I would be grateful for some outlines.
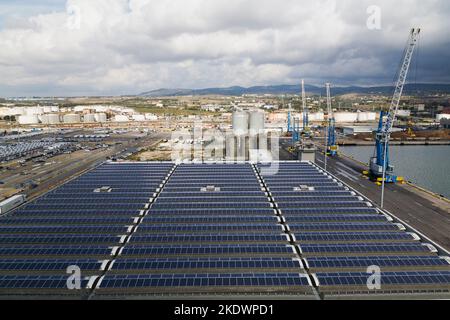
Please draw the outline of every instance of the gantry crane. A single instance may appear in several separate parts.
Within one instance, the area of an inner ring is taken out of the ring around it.
[[[335,121],[332,109],[331,101],[330,84],[331,83],[326,83],[327,105],[328,122],[327,135],[327,140],[326,153],[331,156],[335,156],[337,155],[338,147],[336,143]]]
[[[370,158],[370,165],[369,174],[371,178],[384,186],[384,183],[394,183],[399,181],[403,181],[403,179],[396,176],[393,174],[394,168],[390,165],[389,158],[389,143],[393,127],[404,87],[412,58],[420,32],[420,28],[411,30],[406,48],[404,54],[402,63],[397,80],[393,97],[388,111],[381,111],[379,123],[375,136],[376,144],[374,152],[374,156]],[[382,199],[381,203],[383,204],[384,189],[383,187],[382,195]]]
[[[304,133],[307,137],[309,134],[309,110],[306,103],[306,95],[305,90],[304,81],[303,78],[301,82],[302,96],[303,116],[303,135]]]

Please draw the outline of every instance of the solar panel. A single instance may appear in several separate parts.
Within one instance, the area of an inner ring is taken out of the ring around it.
[[[446,286],[448,291],[450,291],[450,271],[407,271],[403,272],[382,272],[380,279],[382,288],[385,285],[397,285],[409,286],[418,284],[423,285],[442,285]],[[345,286],[349,285],[354,286],[367,286],[368,278],[371,274],[360,272],[353,272],[349,273],[316,273],[320,286]]]
[[[99,271],[101,268],[103,262],[93,259],[2,259],[0,262],[0,272],[32,272],[55,271],[61,271],[66,273],[67,267],[75,265],[79,267],[83,272],[95,270]]]
[[[63,256],[67,257],[69,256],[73,256],[77,257],[82,256],[94,256],[99,257],[110,256],[112,253],[112,248],[108,246],[104,246],[92,245],[88,246],[80,245],[67,245],[63,246],[47,245],[22,245],[18,246],[6,246],[0,247],[0,257],[26,257]]]
[[[309,278],[305,275],[294,273],[240,273],[222,274],[157,274],[135,275],[108,275],[103,278],[98,288],[121,288],[144,287],[201,287],[203,288],[212,286],[217,287],[223,286],[236,288],[237,287],[261,286],[272,287],[310,286]]]
[[[140,225],[137,230],[140,232],[158,233],[175,232],[179,233],[190,232],[242,232],[247,231],[276,232],[278,233],[283,231],[283,226],[277,224],[249,223],[247,224],[196,224],[190,225],[182,224],[160,225]]]
[[[185,244],[192,243],[200,243],[204,244],[211,243],[218,243],[216,244],[225,243],[261,243],[265,244],[272,243],[286,243],[288,237],[284,234],[261,234],[257,233],[243,234],[206,234],[202,235],[196,234],[183,234],[179,235],[175,234],[163,234],[159,235],[153,234],[144,234],[138,233],[131,236],[129,243],[152,243],[165,244],[170,243],[174,244],[179,243]]]
[[[375,222],[380,222],[387,221],[386,216],[378,214],[367,214],[363,215],[359,214],[323,214],[321,215],[284,215],[287,219],[288,224],[291,223],[305,223],[334,222],[370,222],[368,221]]]
[[[403,232],[312,232],[308,233],[294,233],[295,238],[299,243],[312,242],[340,242],[349,241],[353,242],[370,241],[375,241],[379,242],[382,241],[389,242],[404,241],[402,242],[411,241],[416,241],[416,238],[411,234]]]
[[[128,225],[132,224],[135,217],[124,216],[118,216],[102,217],[98,218],[92,217],[79,218],[65,217],[20,217],[16,215],[13,217],[0,219],[0,225],[35,225],[33,226],[42,225],[95,225],[111,225],[113,224]]]
[[[17,234],[21,233],[28,234],[50,234],[55,233],[59,234],[76,233],[88,233],[97,234],[101,233],[118,234],[122,234],[126,233],[130,226],[106,226],[96,225],[74,226],[64,226],[57,225],[53,226],[0,226],[0,234]]]
[[[400,230],[398,226],[389,222],[375,222],[367,223],[353,222],[331,223],[297,223],[289,223],[289,228],[293,231],[318,231],[335,230],[337,231],[342,230],[355,231],[359,230],[376,231],[374,230],[398,231]]]
[[[446,260],[440,257],[434,256],[382,256],[360,257],[315,257],[307,258],[307,262],[310,268],[336,268],[340,269],[345,268],[362,268],[367,269],[368,266],[376,265],[383,269],[387,267],[403,268],[408,267],[449,267],[450,263]]]
[[[261,215],[239,216],[235,215],[227,216],[188,216],[166,215],[156,215],[152,214],[145,217],[142,223],[145,224],[157,224],[161,223],[170,224],[172,223],[177,224],[206,223],[210,224],[212,223],[216,224],[217,223],[255,223],[264,222],[268,223],[272,222],[274,223],[278,222],[278,217],[274,216],[266,215],[267,216]]]
[[[243,209],[248,208],[252,209],[259,208],[269,208],[271,204],[267,201],[263,202],[262,201],[256,202],[239,202],[235,201],[225,202],[179,202],[181,203],[175,202],[174,203],[168,202],[158,202],[158,201],[152,205],[152,209],[164,209],[164,208],[176,210],[179,209],[202,209],[225,208],[227,209],[232,208]]]
[[[5,289],[9,291],[20,289],[35,289],[39,290],[50,289],[65,289],[68,293],[70,292],[75,293],[74,290],[69,290],[67,286],[67,276],[54,276],[32,275],[0,275],[0,290]],[[81,287],[86,288],[88,280],[82,279]]]
[[[298,269],[303,268],[299,260],[287,258],[197,258],[159,259],[139,258],[141,259],[122,259],[116,260],[113,264],[113,270],[116,272],[120,272],[132,270],[139,270],[143,271],[147,270],[155,272],[174,272],[178,273],[184,270],[188,270],[199,269],[201,270],[216,269]]]
[[[119,244],[121,240],[122,236],[108,235],[100,235],[94,234],[90,235],[68,234],[57,235],[55,234],[45,234],[41,235],[33,234],[19,235],[2,235],[0,238],[0,244],[4,245],[27,244],[95,244],[103,243],[108,244]]]
[[[412,252],[426,254],[431,254],[430,248],[420,243],[410,242],[412,243],[373,243],[369,244],[365,243],[351,244],[300,244],[301,251],[305,254],[318,256],[328,254],[366,254],[364,255],[373,254],[406,254],[410,255]]]
[[[121,256],[136,256],[140,257],[151,256],[169,256],[173,255],[177,256],[196,255],[216,256],[217,255],[221,256],[225,255],[240,256],[254,255],[263,256],[269,255],[270,256],[286,255],[291,256],[295,255],[295,251],[293,247],[288,245],[250,244],[231,245],[224,244],[220,245],[177,245],[163,246],[151,245],[153,246],[128,245],[124,247]]]

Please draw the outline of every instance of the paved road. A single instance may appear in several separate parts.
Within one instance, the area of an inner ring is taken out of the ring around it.
[[[427,236],[448,250],[450,250],[450,205],[444,201],[435,198],[423,192],[416,190],[412,186],[397,184],[387,184],[385,191],[385,209]],[[367,169],[358,163],[349,159],[343,157],[333,158],[328,157],[327,164],[327,170],[357,190],[375,203],[380,204],[381,188],[371,181],[362,175],[362,171]],[[324,165],[324,158],[323,153],[316,152],[316,163],[323,168]]]

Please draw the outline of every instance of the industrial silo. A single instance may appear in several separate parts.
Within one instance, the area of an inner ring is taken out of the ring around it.
[[[260,133],[264,132],[265,126],[265,115],[263,112],[257,111],[255,112],[251,112],[250,114],[249,121],[250,135],[256,135]]]
[[[114,121],[117,122],[128,122],[129,120],[128,116],[124,115],[117,115],[114,117]]]
[[[250,133],[249,142],[249,150],[267,149],[267,140],[264,134],[265,130],[265,113],[260,111],[250,112],[249,123],[249,135]]]
[[[48,114],[48,120],[49,124],[59,124],[60,122],[60,118],[59,114]]]
[[[95,115],[93,114],[86,114],[83,119],[85,123],[91,123],[96,122],[95,117]]]
[[[22,125],[28,125],[35,124],[39,124],[39,119],[37,115],[22,115],[18,117],[17,122]]]
[[[146,120],[145,115],[141,115],[140,114],[136,115],[132,115],[132,117],[133,121],[142,122]]]
[[[358,118],[358,114],[357,113],[343,112],[336,112],[338,113],[334,113],[335,122],[338,123],[350,123],[357,122]]]
[[[236,141],[235,145],[237,149],[236,152],[237,156],[237,160],[241,161],[245,161],[247,157],[247,149],[246,147],[248,138],[249,130],[249,114],[246,112],[234,112],[232,119],[233,133],[235,137]]]
[[[95,121],[98,122],[105,122],[107,121],[107,117],[105,113],[98,113],[94,114]]]
[[[358,112],[357,115],[357,121],[360,122],[367,122],[369,118],[367,112]]]

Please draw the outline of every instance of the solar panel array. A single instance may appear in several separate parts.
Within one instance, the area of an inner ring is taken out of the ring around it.
[[[279,294],[312,294],[311,280],[305,273],[301,263],[280,219],[264,191],[252,165],[248,164],[180,164],[155,196],[149,209],[142,221],[122,249],[106,274],[100,280],[95,290],[96,295],[129,294],[154,294],[171,293],[260,294],[266,293]]]
[[[189,294],[253,295],[272,294],[317,298],[317,292],[327,295],[340,294],[450,292],[450,258],[439,256],[434,247],[420,240],[418,235],[411,233],[340,182],[312,164],[297,162],[280,162],[278,171],[263,175],[263,165],[239,164],[210,164],[126,163],[106,163],[0,218],[0,295],[69,295],[73,297],[105,297],[131,295],[151,296]],[[367,286],[369,265],[381,268],[381,290],[371,291]],[[68,290],[73,283],[67,267],[77,267],[81,273],[79,290]]]
[[[263,180],[279,214],[300,250],[305,267],[314,278],[318,291],[325,294],[409,293],[430,292],[450,292],[450,259],[446,257],[439,257],[434,247],[421,241],[418,235],[407,232],[401,224],[392,222],[392,219],[373,207],[369,202],[317,167],[308,163],[292,162],[281,162],[277,172],[269,170],[262,165],[258,166],[260,173],[268,172],[272,174],[263,175]],[[379,267],[381,283],[379,288],[367,287],[374,267]]]
[[[174,166],[168,163],[151,163],[119,164],[107,163],[29,203],[8,215],[0,218],[0,295],[29,294],[65,294],[81,296],[89,294],[89,289],[94,285],[96,277],[103,274],[119,249],[133,231],[151,196]],[[69,290],[68,281],[74,266],[81,270],[79,287],[75,286],[75,290]],[[104,187],[104,192],[95,192]]]

